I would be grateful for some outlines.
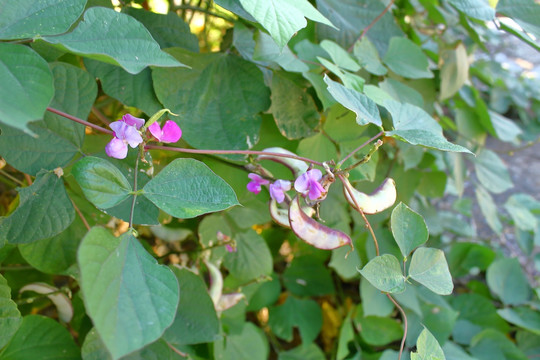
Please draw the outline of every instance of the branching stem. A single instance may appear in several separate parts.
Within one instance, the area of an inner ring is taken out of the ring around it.
[[[384,131],[382,131],[377,134],[359,146],[337,163],[336,168],[339,169],[343,163],[349,159],[351,157],[357,152],[363,148],[368,145],[373,141],[380,137],[384,134]]]

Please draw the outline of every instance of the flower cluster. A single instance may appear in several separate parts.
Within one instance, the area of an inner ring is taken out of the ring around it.
[[[143,135],[140,131],[146,120],[134,117],[130,114],[125,114],[120,120],[113,122],[109,125],[114,132],[114,138],[105,146],[105,151],[108,156],[119,159],[123,159],[127,156],[128,150],[128,145],[135,148],[144,142]],[[148,129],[152,136],[158,141],[168,143],[172,143],[176,142],[180,139],[182,132],[179,126],[173,121],[169,120],[163,125],[163,130],[157,122],[152,123]]]
[[[296,179],[294,183],[294,189],[304,196],[308,196],[310,200],[317,200],[323,198],[327,192],[321,184],[320,181],[322,177],[321,171],[317,169],[312,169],[307,171]],[[279,203],[283,202],[285,198],[285,193],[291,189],[291,182],[284,180],[277,180],[271,184],[269,180],[267,180],[256,174],[251,173],[247,176],[252,180],[247,185],[247,189],[251,192],[258,194],[261,190],[262,186],[269,186],[270,196]]]

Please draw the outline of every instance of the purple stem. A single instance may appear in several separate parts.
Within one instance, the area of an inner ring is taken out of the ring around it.
[[[95,129],[102,132],[112,135],[114,135],[113,131],[99,126],[81,119],[61,111],[50,107],[47,107],[47,111],[51,112],[71,120],[84,125]]]

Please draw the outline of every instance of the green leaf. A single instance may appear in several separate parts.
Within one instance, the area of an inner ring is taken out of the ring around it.
[[[441,58],[443,62],[440,75],[441,81],[440,97],[441,101],[452,97],[468,79],[469,75],[469,64],[468,55],[465,47],[461,42],[453,49],[447,49],[442,51]],[[474,1],[485,1],[483,0],[471,0]]]
[[[86,4],[86,0],[43,0],[39,1],[31,0],[22,0],[14,2],[9,0],[0,0],[0,7],[2,10],[0,13],[0,39],[8,40],[13,39],[31,38],[38,36],[60,34],[66,32],[82,13]]]
[[[497,313],[503,318],[509,322],[532,332],[540,336],[540,313],[528,307],[516,307],[514,308],[507,308],[498,310]]]
[[[239,0],[243,8],[259,22],[270,34],[279,46],[283,48],[296,32],[307,26],[306,18],[331,26],[333,26],[331,22],[327,19],[315,8],[306,0],[298,0],[294,2],[290,2],[285,0]]]
[[[234,238],[237,248],[237,252],[228,253],[224,259],[224,265],[237,280],[241,282],[247,282],[265,275],[270,275],[272,271],[272,256],[264,239],[251,229],[241,233],[235,234]]]
[[[405,289],[405,280],[398,260],[395,256],[388,254],[383,254],[385,255],[378,256],[369,261],[360,272],[372,285],[383,292],[394,293],[402,293]]]
[[[481,271],[485,271],[495,258],[495,252],[488,247],[478,244],[463,242],[459,242],[452,245],[449,255],[448,261],[451,272],[454,277],[461,277],[472,273],[478,269]]]
[[[387,136],[396,136],[413,145],[420,145],[444,151],[448,151],[472,153],[467,149],[461,146],[453,144],[447,141],[443,135],[441,126],[427,113],[420,108],[410,104],[403,104],[393,100],[385,100],[384,105],[392,116],[394,126],[394,130],[386,132]]]
[[[526,231],[535,231],[538,225],[538,221],[536,217],[527,207],[522,201],[521,197],[517,196],[514,194],[508,198],[504,205],[505,208],[512,218],[517,228]]]
[[[174,353],[164,340],[161,339],[147,346],[142,349],[122,358],[122,360],[169,360],[178,359],[178,355]],[[81,353],[83,360],[112,360],[112,358],[100,337],[94,327],[88,333],[84,339],[84,342],[82,346]]]
[[[292,294],[299,296],[315,296],[330,295],[335,293],[332,278],[330,273],[326,266],[319,261],[311,257],[305,256],[296,256],[293,260],[288,268],[283,273],[282,277],[284,285]]]
[[[523,132],[519,126],[513,121],[498,113],[494,111],[489,110],[488,113],[490,118],[497,137],[503,141],[510,142],[516,142],[519,135],[523,134]]]
[[[508,338],[506,334],[500,332],[492,329],[485,329],[473,338],[470,345],[470,352],[475,359],[482,360],[504,359],[515,360],[526,360],[528,359],[516,346],[513,341]]]
[[[314,129],[319,124],[320,116],[318,112],[313,99],[309,94],[305,92],[305,89],[298,86],[292,81],[276,72],[272,75],[272,82],[271,89],[272,93],[271,97],[272,103],[270,110],[273,114],[277,125],[282,135],[289,139],[296,139],[308,137],[314,134]]]
[[[319,306],[315,301],[310,299],[302,300],[289,296],[283,304],[279,306],[269,308],[269,325],[275,335],[287,341],[293,340],[293,327],[297,327],[302,338],[302,343],[306,344],[312,342],[317,336],[322,326],[322,312]]]
[[[106,160],[100,158],[87,156],[76,163],[73,168],[72,173],[80,186],[87,199],[100,209],[105,209],[110,208],[120,203],[128,197],[132,187],[120,170]]]
[[[514,258],[503,258],[492,263],[487,270],[486,277],[487,283],[491,291],[497,295],[506,305],[519,305],[527,303],[531,296],[531,289],[518,260]]]
[[[371,73],[379,76],[386,75],[387,70],[382,64],[377,50],[371,41],[367,37],[363,37],[360,41],[355,42],[353,50],[353,53],[358,60],[361,66]]]
[[[130,16],[102,7],[91,7],[84,13],[84,18],[73,31],[62,35],[51,37],[43,37],[43,40],[76,54],[121,66],[131,74],[137,74],[147,66],[151,65],[163,67],[174,67],[185,66],[168,54],[161,51],[158,44],[143,25]]]
[[[15,302],[11,298],[11,290],[5,278],[0,273],[0,327],[2,330],[0,334],[0,348],[3,348],[9,341],[17,331],[22,322],[22,318]]]
[[[144,195],[158,207],[169,214],[179,218],[192,218],[206,213],[220,211],[239,204],[233,189],[202,162],[188,158],[181,158],[175,160],[168,165],[156,176],[144,186]]]
[[[411,209],[406,205],[400,202],[391,213],[391,228],[393,236],[397,243],[404,258],[407,258],[414,249],[426,243],[429,235],[428,229],[422,216]]]
[[[409,276],[423,285],[432,291],[440,295],[448,295],[452,293],[453,289],[453,284],[444,253],[441,249],[426,248],[422,247],[417,249],[413,254],[409,270]]]
[[[403,37],[393,37],[390,41],[389,48],[384,57],[383,56],[383,61],[388,67],[391,70],[397,74],[407,78],[417,79],[422,78],[432,78],[433,74],[429,69],[428,59],[420,47],[410,40]]]
[[[65,360],[75,360],[80,359],[80,350],[75,344],[68,330],[57,322],[50,318],[36,315],[29,315],[24,318],[21,325],[16,333],[8,344],[0,354],[0,360],[32,360],[36,359],[45,360],[56,360],[60,359]]]
[[[391,78],[387,78],[383,81],[378,83],[378,87],[386,93],[388,94],[395,100],[402,103],[409,103],[418,107],[423,108],[424,106],[424,100],[422,96],[419,92],[412,88],[399,81],[395,80]],[[366,94],[369,96],[368,90],[366,90]],[[384,105],[384,99],[382,103]],[[373,99],[374,101],[378,100]]]
[[[343,69],[353,72],[360,70],[360,66],[354,58],[344,49],[338,44],[332,41],[328,40],[322,40],[320,45],[330,56],[333,62],[338,66]]]
[[[123,7],[123,12],[135,18],[143,24],[161,48],[180,47],[195,52],[199,52],[199,46],[197,36],[190,32],[189,25],[184,22],[181,17],[171,11],[165,15],[132,7]]]
[[[59,274],[65,271],[72,265],[76,263],[76,258],[77,250],[80,240],[87,231],[79,217],[76,217],[70,226],[64,231],[53,237],[28,244],[19,244],[19,250],[23,258],[33,267],[42,272],[50,274]]]
[[[176,347],[184,345],[195,344],[215,341],[219,336],[220,326],[212,300],[209,295],[205,284],[201,277],[184,268],[172,267],[172,270],[176,277],[180,286],[180,298],[175,318],[172,324],[165,332],[162,338]]]
[[[41,119],[54,94],[53,77],[46,61],[30,48],[26,46],[14,44],[0,43],[0,84],[0,122],[21,130],[31,135],[33,133],[28,128],[26,123]]]
[[[252,323],[250,322],[245,322],[238,333],[232,333],[227,336],[225,348],[222,354],[217,355],[219,358],[225,360],[268,360],[269,350],[268,342],[262,330]]]
[[[326,359],[325,355],[319,347],[316,344],[313,343],[309,344],[303,344],[292,349],[286,351],[280,352],[278,356],[278,360],[322,360]]]
[[[261,71],[253,64],[234,55],[220,54],[193,54],[177,49],[169,51],[175,56],[192,67],[192,69],[154,69],[152,72],[156,93],[160,101],[173,112],[180,115],[178,122],[183,131],[183,139],[196,148],[217,149],[249,149],[258,141],[261,121],[259,112],[267,110],[270,104],[269,91],[264,82]]]
[[[366,343],[375,346],[382,346],[401,339],[403,335],[403,330],[402,325],[395,320],[387,317],[371,316],[361,317],[359,323],[361,330],[360,334]]]
[[[81,274],[80,284],[84,297],[86,310],[103,341],[115,359],[141,348],[159,338],[172,323],[178,306],[179,292],[177,280],[171,270],[156,261],[131,234],[127,233],[116,239],[108,230],[95,227],[83,239],[78,251],[78,262]]]
[[[151,115],[163,108],[154,92],[152,80],[151,70],[148,68],[135,75],[129,73],[120,67],[90,59],[84,59],[85,66],[93,76],[100,79],[103,91],[108,95],[118,100],[127,106],[136,107],[144,111],[147,115]]]
[[[489,4],[488,0],[449,0],[449,3],[456,7],[456,8],[464,13],[469,17],[483,21],[490,21],[494,19],[495,15],[495,11]]]
[[[499,156],[493,151],[486,149],[482,149],[473,160],[475,167],[477,177],[481,184],[489,191],[498,194],[504,192],[513,187],[513,184],[507,167]]]
[[[262,32],[257,32],[256,34],[257,38],[251,58],[257,61],[272,61],[276,63],[286,71],[303,73],[308,71],[309,67],[302,61],[286,46],[282,49],[278,46],[270,36]],[[235,35],[237,34],[238,24],[235,24]],[[250,40],[253,36],[253,34],[246,28],[250,35]]]
[[[540,5],[532,0],[498,0],[496,11],[506,15],[516,22],[527,32],[532,34],[538,40],[540,37],[540,26],[538,22],[538,19],[540,15]]]
[[[355,90],[350,89],[332,80],[326,75],[324,79],[328,86],[328,90],[335,99],[345,107],[356,113],[356,122],[360,125],[365,125],[372,123],[380,127],[382,126],[382,123],[377,105],[373,101],[363,94],[360,93]]]
[[[503,227],[500,221],[497,207],[493,199],[489,193],[483,186],[479,185],[475,187],[475,195],[485,220],[491,229],[497,234],[501,234]]]
[[[27,127],[38,136],[37,138],[26,134],[22,131],[8,126],[2,127],[2,133],[0,137],[0,154],[14,167],[23,172],[34,175],[42,169],[50,170],[65,166],[81,149],[85,134],[85,126],[50,112],[46,112],[42,121],[32,123]],[[97,85],[91,75],[79,68],[65,63],[51,63],[50,68],[54,78],[55,93],[50,105],[51,107],[82,119],[87,118],[97,94]]]
[[[19,189],[20,203],[16,210],[8,217],[0,219],[0,240],[4,239],[13,244],[20,244],[29,243],[54,236],[67,228],[73,221],[75,216],[75,212],[72,204],[66,192],[64,185],[63,180],[57,176],[52,172],[39,172],[34,182],[31,186]]]
[[[360,293],[362,304],[363,316],[370,316],[372,315],[380,317],[385,317],[390,316],[394,309],[394,305],[386,295],[376,288],[368,281],[362,277],[360,285]]]
[[[281,284],[279,278],[276,274],[272,274],[272,279],[261,284],[256,291],[251,297],[248,304],[246,311],[258,311],[265,307],[272,305],[278,300],[281,292]]]
[[[424,328],[418,337],[416,346],[417,348],[416,352],[411,352],[411,360],[445,360],[445,355],[437,340],[431,333],[427,328]]]

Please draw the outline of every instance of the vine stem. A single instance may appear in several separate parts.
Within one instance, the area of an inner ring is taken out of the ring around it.
[[[349,47],[348,52],[350,52],[353,50],[354,46],[355,43],[363,38],[366,34],[389,10],[393,4],[395,0],[391,0],[389,3],[381,13],[367,26],[363,29],[360,35],[356,41]]]
[[[337,176],[339,177],[343,185],[348,193],[350,197],[353,201],[355,205],[357,211],[359,212],[363,219],[368,229],[369,230],[374,242],[376,252],[376,256],[380,255],[378,242],[373,230],[368,220],[353,194],[352,190],[350,186],[344,179],[343,175],[339,174]]]
[[[245,150],[218,150],[196,149],[191,149],[174,147],[155,145],[146,145],[145,149],[163,150],[179,152],[186,153],[203,154],[207,154],[211,155],[216,154],[233,154],[256,155],[260,155],[281,157],[294,159],[303,161],[314,164],[319,166],[324,167],[323,163],[307,158],[295,155],[285,154],[270,152],[263,151]]]
[[[71,200],[72,204],[74,208],[84,225],[87,229],[88,230],[90,230],[91,227],[90,226],[86,219],[79,208],[78,208],[72,198]]]
[[[187,354],[182,352],[176,348],[171,344],[168,342],[166,342],[167,346],[174,352],[184,358],[188,356]]]
[[[95,129],[102,132],[112,135],[114,135],[114,133],[112,130],[106,129],[102,127],[97,125],[81,119],[66,113],[54,108],[48,107],[47,106],[47,111],[54,113],[63,117],[84,125]]]
[[[129,228],[132,229],[133,227],[133,223],[134,211],[137,195],[137,190],[138,183],[137,185],[138,172],[139,158],[139,154],[136,159],[134,171],[134,179],[133,192],[134,192],[130,211],[129,224]]]
[[[340,161],[338,163],[336,166],[336,168],[340,168],[343,163],[351,157],[357,152],[384,134],[384,131],[382,131],[380,132],[368,140],[355,149],[350,153],[346,156]]]
[[[402,338],[398,359],[399,360],[401,360],[402,355],[404,348],[407,335],[408,326],[408,322],[407,317],[403,309],[397,302],[390,294],[386,293],[386,295],[398,309],[400,312],[402,316],[404,324],[404,334]]]

